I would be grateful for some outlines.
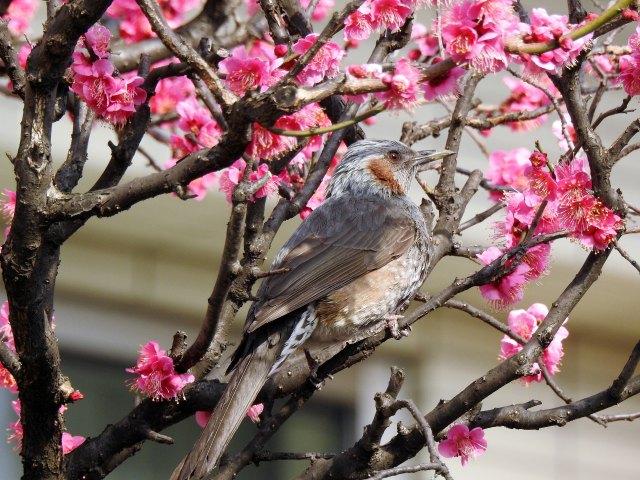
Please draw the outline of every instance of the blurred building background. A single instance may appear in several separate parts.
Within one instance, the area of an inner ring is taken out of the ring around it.
[[[203,316],[219,262],[229,210],[223,196],[214,191],[202,202],[184,202],[172,196],[152,199],[112,218],[91,220],[63,247],[55,314],[65,373],[86,398],[68,409],[67,426],[72,435],[97,436],[106,425],[124,416],[134,404],[134,395],[127,390],[132,377],[123,370],[135,364],[139,346],[154,339],[167,349],[176,330],[185,330],[193,340]],[[400,397],[413,399],[426,413],[442,399],[450,398],[497,363],[501,334],[461,312],[440,310],[421,320],[408,338],[384,344],[371,359],[340,374],[328,384],[274,437],[270,450],[336,452],[354,443],[373,416],[373,393],[385,390],[391,364],[405,369],[408,377]],[[610,424],[606,429],[585,418],[563,427],[530,432],[496,429],[487,430],[488,452],[462,469],[458,458],[447,461],[455,479],[577,479],[594,480],[603,478],[636,479],[640,476],[640,421]],[[562,370],[556,377],[567,395],[577,399],[607,388],[619,372],[640,335],[637,298],[639,274],[614,251],[601,277],[570,317]],[[199,429],[191,419],[165,432],[176,439],[175,447],[148,442],[140,452],[108,477],[115,479],[163,479],[188,449]],[[554,245],[554,260],[549,275],[528,288],[522,309],[537,301],[550,305],[575,274],[587,253],[576,245],[564,240]],[[545,408],[563,404],[544,384],[523,385],[517,381],[485,400],[485,409],[539,398]],[[559,152],[550,133],[515,134],[501,126],[485,140],[490,150],[532,146],[538,138],[552,155]],[[414,117],[383,115],[367,132],[371,138],[399,138],[403,120],[425,121],[444,112],[437,105],[418,109]],[[422,289],[433,294],[453,280],[478,268],[464,259],[444,259]],[[0,139],[0,151],[14,153],[19,139],[20,103],[2,100],[4,129]],[[82,185],[90,185],[108,159],[107,140],[115,136],[106,126],[97,126],[90,152],[90,166]],[[614,185],[623,189],[627,201],[640,205],[636,154],[622,161],[614,176]],[[247,469],[240,478],[288,478],[305,467],[305,462],[278,462],[263,470]],[[19,478],[19,459],[8,444],[0,441],[0,478]],[[486,169],[488,161],[467,136],[459,160],[464,167]],[[508,95],[508,89],[493,77],[482,82],[477,96],[486,102],[497,102]],[[55,125],[54,161],[62,163],[68,146],[68,120]],[[464,234],[463,244],[488,244],[491,233],[489,222]],[[9,402],[14,397],[0,390],[0,430],[16,419]],[[0,162],[0,188],[14,188],[10,162]],[[608,121],[605,139],[609,143],[632,117]],[[486,207],[486,194],[481,191],[467,212],[467,219]],[[630,237],[620,242],[636,259],[640,258],[640,242]],[[633,399],[607,413],[640,411],[640,399]],[[489,308],[474,290],[460,297],[481,308]],[[283,228],[274,248],[282,244],[297,223],[294,219]],[[129,177],[146,173],[144,157],[139,156]],[[443,147],[445,136],[420,143],[421,148]],[[147,145],[161,163],[168,158],[168,150]],[[618,105],[620,99],[613,97],[604,100],[602,109]],[[242,426],[246,440],[255,427],[249,424]],[[498,318],[506,319],[506,312],[493,312]],[[428,472],[410,478],[432,478]]]

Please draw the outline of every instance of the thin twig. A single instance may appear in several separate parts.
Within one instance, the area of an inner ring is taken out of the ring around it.
[[[25,74],[19,63],[16,51],[14,49],[10,31],[8,27],[8,19],[0,19],[0,57],[4,63],[4,66],[13,85],[12,93],[19,96],[24,100]]]
[[[502,210],[506,206],[506,202],[499,202],[484,211],[477,214],[473,217],[460,225],[456,233],[460,233],[465,230],[482,222],[496,213]]]
[[[546,383],[555,394],[562,400],[567,404],[573,403],[573,399],[565,394],[562,389],[552,376],[548,370],[544,362],[540,361],[538,364],[543,377]],[[602,426],[605,426],[605,424],[598,416],[594,414],[587,415],[587,417],[596,423]]]
[[[446,466],[442,463],[424,463],[414,466],[401,466],[377,472],[376,474],[368,478],[371,480],[382,480],[382,479],[404,474],[415,473],[423,471],[433,470],[437,472],[437,474],[441,475],[445,478],[450,479],[452,478],[449,473],[442,470]]]
[[[622,257],[626,260],[639,272],[640,272],[640,265],[636,260],[632,258],[630,254],[620,246],[618,240],[614,241],[614,248],[619,252]]]
[[[0,336],[0,364],[17,380],[19,377],[21,369],[21,365],[19,360],[15,353],[13,353]]]
[[[164,170],[159,164],[153,157],[146,149],[140,146],[139,146],[137,150],[142,155],[146,158],[150,167],[157,172],[160,172]]]
[[[161,434],[154,431],[149,428],[146,428],[143,433],[147,439],[157,443],[171,445],[175,443],[174,439],[166,435]]]
[[[607,118],[614,115],[624,113],[628,113],[634,110],[627,110],[627,107],[630,102],[632,98],[629,94],[622,101],[620,105],[616,107],[610,109],[600,114],[597,119],[593,122],[592,127],[594,130]]]
[[[471,316],[480,320],[497,330],[503,333],[522,345],[523,345],[528,341],[516,333],[505,324],[489,314],[481,310],[466,303],[456,300],[449,300],[442,305],[445,307],[456,309],[467,313]]]
[[[489,158],[490,153],[484,142],[480,136],[466,123],[464,130],[470,138],[474,141],[481,151],[486,158]],[[453,109],[444,101],[438,100],[445,110],[451,114],[453,113]]]
[[[630,422],[640,418],[640,412],[629,414],[624,414],[602,415],[596,415],[600,420],[606,423],[617,422],[622,421],[626,421]]]
[[[503,192],[516,191],[512,186],[504,185],[497,185],[493,184],[487,179],[484,177],[480,183],[480,186],[489,191]],[[469,170],[462,167],[456,166],[456,173],[459,173],[463,175],[470,176],[473,172]]]
[[[422,430],[430,457],[430,464],[422,464],[425,465],[429,465],[429,468],[424,468],[424,470],[431,469],[435,470],[447,480],[452,480],[452,478],[447,467],[441,459],[439,455],[432,430],[423,415],[411,399],[401,400],[396,403],[407,409],[412,415]],[[403,467],[395,467],[399,469]]]

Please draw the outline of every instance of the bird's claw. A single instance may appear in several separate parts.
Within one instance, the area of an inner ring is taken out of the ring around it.
[[[398,320],[403,318],[403,315],[391,314],[387,314],[384,318],[386,322],[387,327],[392,337],[398,340],[409,335],[411,331],[411,327],[407,326],[399,330]]]
[[[320,365],[307,349],[303,349],[306,360],[310,370],[309,380],[316,390],[320,390],[324,384],[324,380],[318,376],[318,369]]]

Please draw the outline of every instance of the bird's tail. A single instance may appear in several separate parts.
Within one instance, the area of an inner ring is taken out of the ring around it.
[[[279,336],[279,332],[268,336],[266,335],[258,342],[254,343],[254,347],[249,349],[236,366],[227,388],[220,399],[199,438],[187,456],[175,470],[171,476],[171,480],[192,480],[204,478],[218,463],[240,424],[268,377],[272,366],[282,350],[282,342],[273,336]]]

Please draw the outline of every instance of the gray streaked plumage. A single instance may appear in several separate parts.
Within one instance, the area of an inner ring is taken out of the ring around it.
[[[348,340],[361,328],[393,313],[415,293],[425,279],[430,249],[428,231],[418,207],[405,195],[420,164],[442,157],[450,152],[416,152],[398,141],[362,140],[351,146],[336,169],[327,190],[327,199],[303,221],[274,259],[272,269],[287,269],[284,273],[268,277],[263,281],[247,318],[242,342],[234,354],[231,366],[233,373],[226,390],[192,451],[176,470],[171,479],[182,480],[203,477],[213,469],[268,376],[282,364],[290,354],[307,341],[328,342]]]

